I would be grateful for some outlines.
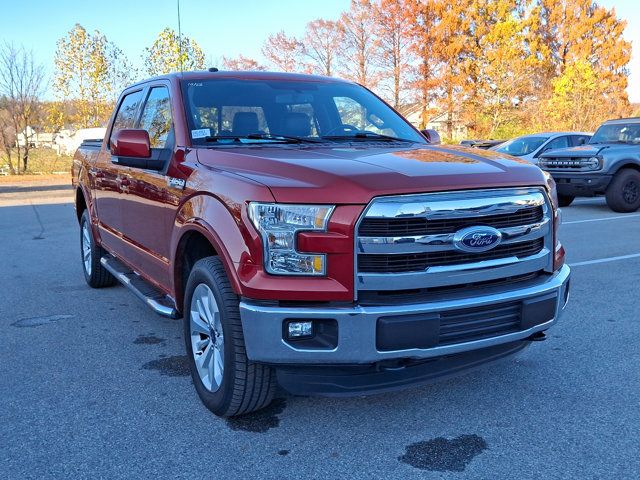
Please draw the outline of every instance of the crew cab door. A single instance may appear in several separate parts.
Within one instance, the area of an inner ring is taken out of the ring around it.
[[[119,102],[111,127],[107,132],[106,139],[90,172],[93,181],[92,185],[98,219],[98,225],[102,243],[108,250],[118,253],[122,252],[122,232],[124,228],[122,212],[123,192],[128,188],[126,179],[127,175],[126,168],[112,161],[113,157],[110,151],[110,145],[111,139],[116,132],[122,129],[133,128],[137,119],[139,108],[143,98],[143,88],[126,93]]]
[[[148,131],[151,150],[151,157],[158,166],[154,169],[131,166],[127,167],[125,175],[129,187],[123,193],[123,234],[126,244],[125,260],[128,260],[148,276],[159,280],[163,279],[170,254],[169,249],[172,225],[182,190],[169,185],[169,179],[165,174],[175,152],[175,138],[172,109],[168,84],[152,84],[144,92],[145,99],[135,128]]]

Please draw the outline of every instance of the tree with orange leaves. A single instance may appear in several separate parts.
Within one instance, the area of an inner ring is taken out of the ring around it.
[[[374,88],[379,81],[380,77],[379,73],[375,71],[374,58],[377,52],[379,40],[376,34],[376,24],[372,15],[373,7],[370,0],[351,0],[349,10],[342,13],[338,24],[342,34],[343,43],[340,58],[344,69],[343,72],[345,77],[369,88]]]
[[[301,70],[300,59],[301,61],[302,47],[300,42],[294,37],[287,36],[284,31],[280,31],[275,34],[269,36],[265,42],[262,49],[262,53],[265,58],[279,70],[286,72],[295,72]]]
[[[553,75],[550,87],[548,107],[547,111],[557,126],[566,127],[578,122],[588,129],[594,129],[603,119],[629,115],[631,110],[626,91],[628,80],[627,67],[631,57],[631,43],[623,38],[626,22],[617,18],[615,10],[602,7],[592,0],[573,0],[562,2],[540,0],[542,24],[546,27],[542,30],[542,37],[550,52],[549,60]],[[577,102],[583,98],[590,98],[590,102]],[[586,118],[591,120],[583,123]]]
[[[338,57],[341,49],[343,36],[337,22],[329,20],[318,19],[308,23],[306,27],[305,34],[302,40],[302,52],[306,60],[305,65],[307,71],[328,76],[332,76],[335,72]]]
[[[378,37],[378,50],[375,60],[381,72],[382,81],[381,85],[383,89],[389,89],[392,105],[396,108],[400,107],[408,86],[408,78],[413,56],[410,51],[411,37],[407,24],[406,11],[409,0],[381,0],[377,3],[374,3],[372,8],[375,25]]]
[[[410,86],[416,91],[421,107],[421,129],[427,125],[432,108],[432,103],[435,98],[435,89],[437,85],[436,77],[437,66],[435,61],[434,48],[435,42],[434,29],[437,19],[434,8],[438,0],[412,0],[405,4],[406,25],[411,39],[410,51],[417,57],[417,64],[413,66],[414,75]]]
[[[222,62],[223,62],[223,66],[226,70],[243,71],[262,71],[267,69],[254,59],[243,56],[241,53],[238,57],[234,58],[227,57],[223,57]]]

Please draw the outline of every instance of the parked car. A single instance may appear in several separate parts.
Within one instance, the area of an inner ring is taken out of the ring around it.
[[[475,152],[429,144],[422,134],[370,91],[356,84],[332,78],[280,73],[215,71],[165,75],[133,85],[122,93],[103,140],[83,142],[72,162],[82,262],[86,283],[99,289],[119,280],[156,312],[169,317],[182,317],[186,350],[194,386],[204,404],[217,415],[240,415],[269,405],[277,383],[294,394],[353,395],[386,391],[426,382],[519,352],[557,322],[568,298],[570,270],[557,237],[559,221],[554,181],[538,168],[492,152]]]
[[[566,148],[583,145],[587,143],[591,137],[591,133],[579,132],[549,132],[522,136],[505,142],[498,146],[492,147],[491,150],[511,155],[536,164],[538,163],[538,157],[547,151]]]
[[[505,142],[505,140],[462,140],[459,145],[470,147],[483,149],[487,149],[498,146]]]
[[[607,121],[599,127],[587,145],[543,154],[540,159],[540,167],[549,172],[557,182],[560,205],[569,206],[576,196],[584,196],[605,195],[608,207],[617,212],[634,212],[640,208],[640,118],[627,118]]]

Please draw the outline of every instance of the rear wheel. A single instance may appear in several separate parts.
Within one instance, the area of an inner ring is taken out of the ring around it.
[[[614,177],[608,187],[606,193],[606,197],[607,205],[614,211],[624,213],[634,212],[640,208],[640,172],[633,169],[621,169]]]
[[[106,253],[104,249],[95,243],[94,239],[88,210],[85,210],[81,217],[80,228],[80,234],[81,256],[84,275],[88,285],[94,288],[101,288],[115,285],[116,281],[112,274],[101,265],[100,260]]]
[[[247,358],[239,310],[239,301],[232,289],[223,266],[218,257],[207,257],[196,262],[189,276],[185,294],[184,323],[184,335],[192,378],[198,395],[206,407],[218,416],[233,416],[251,412],[266,407],[273,399],[276,385],[275,374],[270,367],[252,362]]]
[[[567,207],[571,205],[575,198],[575,196],[567,195],[558,195],[559,206],[562,207]]]

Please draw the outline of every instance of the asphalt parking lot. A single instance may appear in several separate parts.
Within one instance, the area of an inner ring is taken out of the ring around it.
[[[291,397],[284,394],[269,410],[240,420],[217,419],[199,402],[187,372],[180,321],[165,319],[154,314],[122,287],[93,291],[84,283],[78,249],[78,228],[68,190],[30,192],[16,199],[14,192],[0,192],[0,478],[250,478],[553,479],[633,479],[640,475],[640,213],[623,215],[612,213],[601,199],[580,199],[564,210],[562,236],[573,271],[571,299],[562,321],[549,332],[549,338],[498,364],[428,386],[372,397],[341,399]]]

